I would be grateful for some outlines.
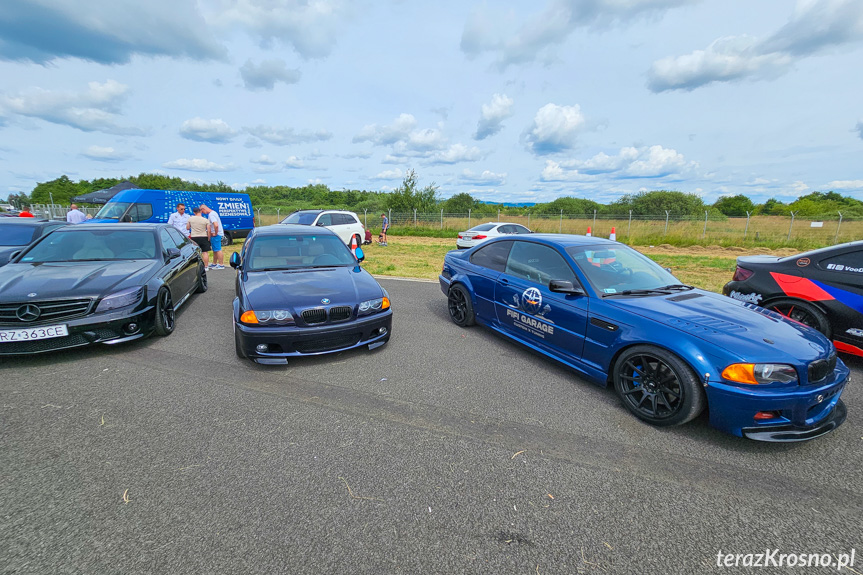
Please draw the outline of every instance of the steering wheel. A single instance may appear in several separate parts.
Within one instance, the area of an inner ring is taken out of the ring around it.
[[[333,265],[341,263],[339,259],[335,256],[331,254],[323,254],[314,258],[312,263],[315,265]]]
[[[135,259],[133,254],[140,254],[143,258],[148,259],[152,257],[150,253],[145,250],[140,248],[132,249],[123,252],[122,257],[127,258]]]

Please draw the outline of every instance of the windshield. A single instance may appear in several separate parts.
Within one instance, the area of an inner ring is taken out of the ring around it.
[[[473,227],[468,230],[469,231],[488,231],[492,230],[495,226],[495,224],[489,223],[485,224],[481,224]]]
[[[95,217],[95,219],[108,219],[119,220],[131,205],[129,202],[110,202],[101,208]]]
[[[279,223],[287,224],[291,224],[312,225],[319,212],[295,212],[284,219]]]
[[[19,261],[23,263],[40,263],[47,262],[154,259],[157,253],[154,233],[149,231],[117,229],[118,230],[84,229],[76,225],[76,229],[68,230],[62,229],[55,231],[24,254]]]
[[[245,262],[245,268],[250,271],[274,270],[342,266],[354,266],[358,261],[336,235],[300,235],[262,236],[254,239]]]
[[[5,246],[23,246],[28,244],[34,239],[36,228],[32,226],[9,225],[2,227],[2,234],[0,234],[0,245]]]
[[[681,283],[675,277],[649,258],[628,247],[611,247],[600,249],[582,246],[568,247],[567,251],[598,293],[603,294],[616,294],[629,290],[651,290]]]

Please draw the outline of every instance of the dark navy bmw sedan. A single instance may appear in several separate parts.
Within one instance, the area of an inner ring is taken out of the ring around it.
[[[526,236],[493,239],[466,251],[450,251],[445,257],[440,282],[452,321],[463,327],[479,323],[573,369],[589,380],[615,389],[627,409],[638,418],[657,426],[680,425],[708,409],[711,425],[732,434],[765,441],[803,441],[834,431],[846,418],[846,409],[840,398],[850,372],[837,356],[834,346],[818,331],[756,306],[681,284],[670,272],[628,246],[604,239],[570,235],[534,234]]]
[[[361,268],[362,252],[352,253],[334,232],[323,228],[298,225],[277,225],[257,228],[249,235],[241,252],[232,254],[229,264],[237,270],[235,298],[233,304],[233,321],[237,356],[265,364],[286,364],[289,357],[318,355],[363,347],[374,349],[383,345],[389,340],[392,327],[392,311],[389,295],[368,272]]]

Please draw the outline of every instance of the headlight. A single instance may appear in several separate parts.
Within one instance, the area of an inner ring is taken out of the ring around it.
[[[358,315],[363,315],[375,313],[388,309],[390,306],[390,301],[388,297],[376,298],[378,299],[364,301],[359,304]]]
[[[241,315],[240,322],[246,324],[285,325],[294,323],[293,317],[289,310],[262,310],[260,311],[248,310]]]
[[[722,377],[728,380],[740,383],[751,384],[794,383],[798,383],[798,378],[796,370],[793,366],[785,364],[766,364],[733,364],[725,368],[722,373]]]
[[[144,286],[126,289],[109,295],[101,299],[96,309],[96,313],[108,311],[136,304],[140,302],[144,293]]]

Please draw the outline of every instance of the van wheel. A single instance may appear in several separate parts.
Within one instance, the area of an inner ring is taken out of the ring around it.
[[[224,234],[224,239],[225,237],[224,244],[227,245],[232,245],[233,241],[233,240],[232,236],[230,232],[225,231]]]

